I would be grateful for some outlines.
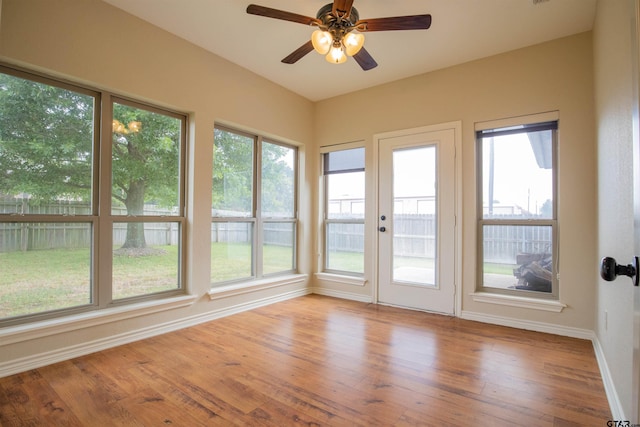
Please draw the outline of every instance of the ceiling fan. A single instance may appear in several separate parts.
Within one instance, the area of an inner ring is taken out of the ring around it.
[[[344,63],[348,56],[352,56],[364,71],[375,68],[378,64],[363,46],[364,42],[364,32],[377,31],[407,30],[428,29],[431,25],[431,15],[429,14],[368,19],[360,19],[358,11],[353,5],[353,0],[335,0],[319,9],[315,18],[258,5],[250,4],[247,8],[246,13],[318,27],[313,33],[311,39],[282,60],[283,63],[292,64],[299,60],[314,49],[319,53],[325,55],[327,60],[332,63]]]

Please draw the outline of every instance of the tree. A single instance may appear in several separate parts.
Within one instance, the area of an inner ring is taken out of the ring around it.
[[[127,215],[143,216],[145,203],[151,203],[168,209],[179,205],[179,170],[181,121],[176,118],[130,106],[115,103],[113,107],[112,174],[112,197],[114,201],[114,208],[119,203],[125,206]],[[145,248],[144,224],[139,222],[128,222],[126,238],[122,248]]]
[[[21,193],[28,195],[32,204],[64,199],[77,201],[91,207],[94,168],[93,159],[100,153],[94,152],[95,112],[96,99],[91,95],[0,73],[0,194],[13,195]],[[174,117],[122,104],[113,103],[112,173],[112,191],[113,207],[124,206],[128,215],[143,215],[145,202],[168,207],[178,206],[178,189],[181,121]],[[146,247],[142,223],[129,222],[124,248],[142,248]]]
[[[0,73],[0,193],[10,195],[25,193],[29,195],[34,203],[65,198],[84,201],[89,205],[91,200],[94,106],[94,100],[91,96],[6,75]]]
[[[219,215],[240,217],[253,215],[252,210],[253,205],[254,153],[254,138],[225,130],[215,129],[212,194],[212,205]],[[275,144],[263,141],[261,157],[261,211],[267,216],[293,216],[294,202],[293,149]]]
[[[253,196],[253,159],[254,142],[253,138],[215,128],[214,134],[213,172],[212,193],[212,206],[217,212],[225,211],[224,216],[252,216]]]

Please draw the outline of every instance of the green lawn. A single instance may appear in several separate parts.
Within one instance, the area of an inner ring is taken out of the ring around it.
[[[88,249],[59,249],[21,252],[0,253],[0,318],[5,318],[91,304],[91,272],[90,253]],[[175,289],[177,285],[178,269],[178,248],[174,246],[153,247],[158,250],[159,254],[141,257],[121,256],[113,256],[113,298],[118,299]],[[250,246],[241,244],[229,245],[215,242],[212,246],[212,282],[251,276],[250,255]],[[264,270],[265,274],[290,270],[292,263],[292,252],[290,247],[266,246],[264,250],[265,261]]]
[[[21,252],[0,253],[0,318],[11,317],[91,304],[91,272],[89,249],[58,249]],[[178,248],[174,246],[161,246],[159,254],[141,257],[117,256],[113,257],[114,298],[123,298],[174,289],[177,287],[178,267]],[[246,244],[235,244],[213,243],[211,247],[211,283],[251,277],[250,246]],[[290,270],[292,263],[292,248],[276,246],[264,246],[264,274]],[[336,270],[353,271],[362,271],[363,253],[332,253],[333,266]],[[485,264],[484,272],[513,276],[513,265]],[[424,266],[423,259],[404,258],[396,260],[397,266]]]
[[[59,249],[21,252],[0,253],[0,318],[31,314],[64,308],[86,305],[91,303],[91,271],[90,254],[88,249]],[[138,257],[116,256],[113,263],[114,298],[122,298],[177,288],[177,246],[163,246],[161,255]]]

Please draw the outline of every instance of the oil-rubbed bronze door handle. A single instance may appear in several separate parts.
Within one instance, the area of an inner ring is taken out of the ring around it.
[[[639,272],[639,259],[637,256],[632,259],[633,264],[623,265],[617,264],[615,259],[611,257],[604,257],[601,261],[600,274],[603,279],[607,281],[611,281],[615,280],[617,276],[622,275],[627,276],[633,279],[634,286],[638,286],[640,277]]]

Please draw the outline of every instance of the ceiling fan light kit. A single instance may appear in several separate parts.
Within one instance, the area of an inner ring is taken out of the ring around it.
[[[313,50],[324,56],[329,63],[340,64],[346,62],[348,56],[353,57],[363,70],[370,70],[378,65],[364,47],[365,36],[361,32],[374,31],[409,30],[428,29],[431,24],[431,14],[381,18],[360,20],[358,11],[353,6],[353,0],[335,0],[319,9],[315,18],[252,4],[247,7],[247,13],[267,17],[314,26],[318,28],[313,32],[309,41],[281,61],[291,65]]]

